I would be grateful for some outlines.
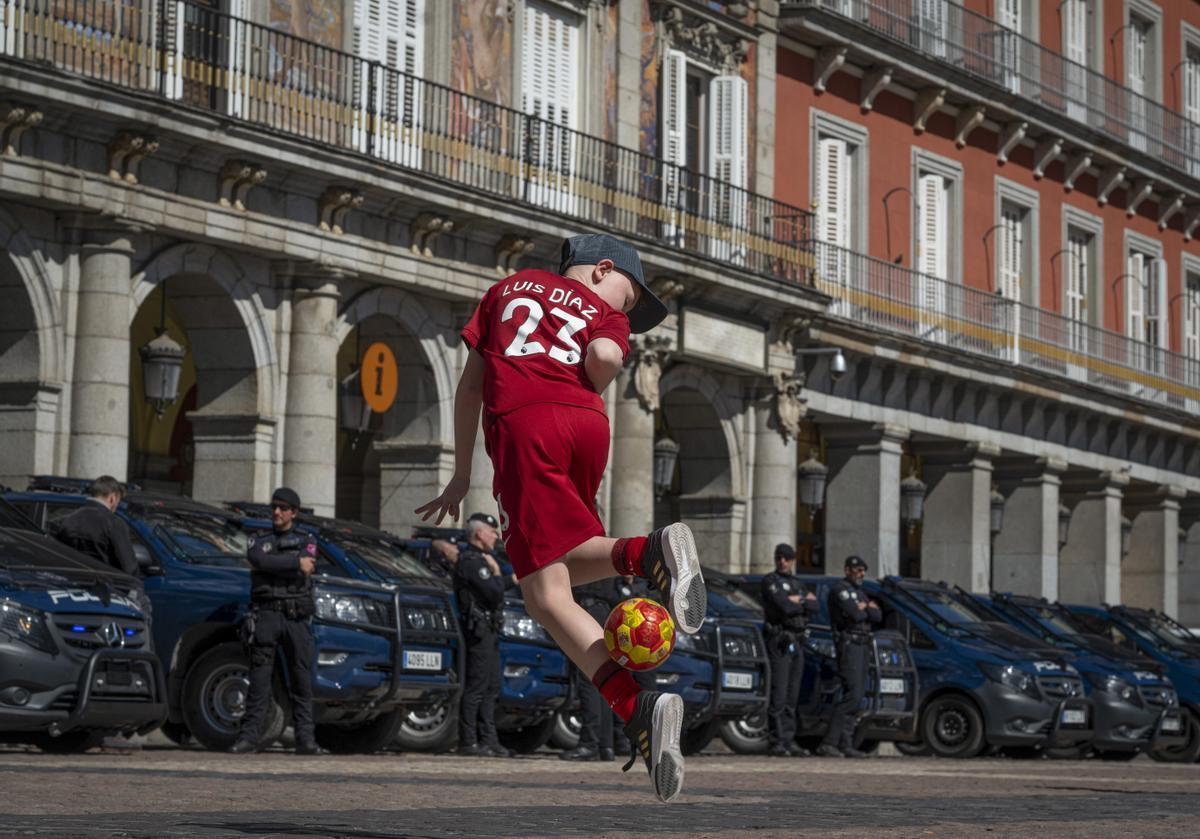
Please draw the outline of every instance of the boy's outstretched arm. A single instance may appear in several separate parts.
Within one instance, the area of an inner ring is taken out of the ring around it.
[[[585,360],[585,370],[597,393],[602,394],[619,372],[624,364],[624,358],[623,353],[619,345],[611,339],[606,337],[598,337],[588,343],[587,352]]]
[[[456,389],[454,409],[455,468],[453,476],[439,496],[414,511],[425,521],[436,514],[435,524],[440,524],[448,513],[454,521],[459,518],[461,501],[469,491],[474,448],[482,409],[485,362],[481,354],[472,348]]]

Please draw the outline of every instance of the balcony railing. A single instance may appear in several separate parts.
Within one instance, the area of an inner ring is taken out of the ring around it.
[[[554,123],[428,81],[387,66],[181,0],[0,0],[0,54],[148,93],[240,121],[362,155],[494,197],[546,209],[564,220],[575,219],[674,247],[774,279],[803,284],[811,283],[809,212]]]
[[[1158,159],[1193,177],[1200,177],[1200,125],[1093,70],[1000,25],[998,21],[944,0],[784,0],[784,6],[817,8],[840,15],[876,33],[1073,120],[1111,139]]]
[[[1195,413],[1200,412],[1200,361],[1100,328],[968,286],[943,280],[836,246],[815,241],[816,289],[834,298],[830,314],[877,328],[940,344],[946,348],[1087,383],[1107,391]]]

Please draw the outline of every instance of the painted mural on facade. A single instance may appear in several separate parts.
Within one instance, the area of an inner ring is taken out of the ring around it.
[[[344,42],[344,5],[342,0],[270,0],[268,24],[272,29],[298,36],[334,49],[342,49]]]
[[[452,26],[452,49],[451,88],[503,105],[512,104],[512,53],[513,45],[512,4],[507,0],[455,0],[456,8]]]
[[[639,119],[640,132],[639,145],[640,151],[652,157],[658,157],[658,107],[659,85],[659,55],[657,29],[651,15],[650,0],[643,0],[643,6],[641,22],[641,101]]]
[[[604,101],[605,105],[604,138],[612,143],[617,141],[618,59],[619,8],[617,2],[610,2],[606,10],[604,37]]]

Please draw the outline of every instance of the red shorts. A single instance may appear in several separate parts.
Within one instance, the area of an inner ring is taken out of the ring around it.
[[[596,512],[595,499],[608,459],[610,432],[607,416],[593,408],[537,402],[484,422],[485,444],[494,467],[493,494],[498,504],[505,547],[517,577],[522,578],[555,561],[593,536],[603,536],[605,532]]]

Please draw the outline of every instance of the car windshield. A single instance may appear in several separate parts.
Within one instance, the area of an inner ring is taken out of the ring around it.
[[[1068,616],[1051,607],[1038,605],[1022,607],[1026,613],[1032,617],[1047,630],[1056,635],[1069,636],[1078,636],[1085,630]]]
[[[756,598],[752,597],[732,583],[721,579],[707,580],[710,610],[720,613],[735,613],[748,611],[757,614],[762,613],[762,606]]]
[[[957,626],[993,621],[993,617],[976,605],[948,590],[919,587],[904,587],[903,591],[918,602],[943,622]]]
[[[156,534],[171,546],[183,560],[204,564],[224,564],[242,566],[247,564],[246,555],[249,537],[236,521],[218,516],[176,513],[172,514],[157,514],[151,520]]]
[[[16,528],[40,533],[41,529],[26,515],[22,511],[0,497],[0,526]]]
[[[1200,647],[1200,639],[1184,627],[1157,613],[1147,613],[1133,616],[1135,629],[1147,639],[1172,648],[1193,650]]]
[[[387,542],[355,539],[353,540],[339,540],[338,544],[350,559],[386,578],[393,578],[397,577],[435,579],[437,575],[431,572],[418,558]]]

